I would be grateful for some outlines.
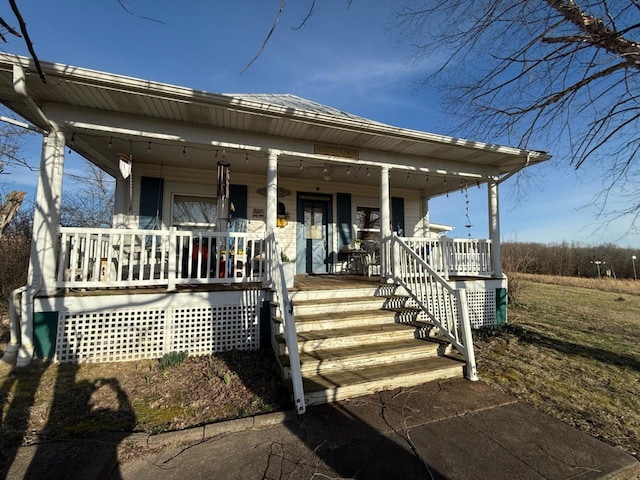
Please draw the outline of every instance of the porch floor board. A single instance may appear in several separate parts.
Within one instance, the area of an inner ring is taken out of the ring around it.
[[[289,292],[298,291],[321,290],[348,289],[353,288],[374,287],[380,283],[380,276],[372,276],[337,274],[322,274],[316,275],[300,274],[295,276],[294,287]]]
[[[145,286],[129,287],[95,288],[84,288],[62,289],[57,292],[54,296],[58,297],[65,296],[101,296],[120,295],[143,294],[181,293],[198,292],[236,291],[260,289],[263,288],[261,282],[246,282],[244,283],[216,284],[187,284],[177,285],[174,291],[167,290],[166,286]]]

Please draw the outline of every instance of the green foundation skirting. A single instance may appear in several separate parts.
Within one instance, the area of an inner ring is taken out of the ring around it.
[[[506,324],[507,320],[507,288],[496,288],[496,324],[501,325]]]
[[[53,359],[55,354],[57,332],[58,316],[58,311],[54,312],[38,312],[34,313],[34,339],[35,357],[43,359]]]

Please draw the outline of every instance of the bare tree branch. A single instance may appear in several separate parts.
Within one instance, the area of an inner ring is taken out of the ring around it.
[[[286,0],[281,0],[281,2],[279,10],[269,32],[263,42],[259,50],[256,54],[242,70],[239,75],[241,75],[257,60],[264,50],[271,37],[274,32],[277,25],[284,10],[286,4]]]
[[[315,0],[311,0],[311,3],[307,14],[300,24],[296,27],[293,27],[294,30],[299,30],[306,25],[306,23],[311,16],[313,15],[315,8],[316,1]]]
[[[7,23],[1,16],[0,19],[0,26],[2,26],[9,33],[17,37],[22,38],[22,35],[13,28],[7,24]],[[2,41],[6,43],[6,39],[4,35],[0,34]]]
[[[640,204],[640,81],[640,2],[635,0],[479,0],[472,2],[461,0],[404,0],[395,14],[400,39],[413,45],[416,55],[438,60],[432,71],[419,85],[440,86],[446,97],[447,111],[458,118],[458,134],[471,135],[487,141],[500,141],[526,148],[531,144],[551,142],[569,146],[568,163],[577,168],[601,168],[608,181],[602,190],[632,197],[623,208],[613,207],[613,195],[603,194],[596,200],[599,205],[611,205],[614,213],[639,212]],[[633,222],[638,216],[634,213],[630,218]]]
[[[32,42],[28,33],[26,24],[15,1],[16,0],[9,0],[9,3],[15,16],[18,21],[22,34],[24,37],[26,45],[34,61],[36,68],[41,79],[43,83],[46,83],[46,77],[42,69],[38,58],[35,52]]]
[[[168,25],[166,23],[157,19],[139,15],[129,10],[125,4],[124,0],[116,0],[117,2],[125,12],[137,18],[157,23],[164,25]]]

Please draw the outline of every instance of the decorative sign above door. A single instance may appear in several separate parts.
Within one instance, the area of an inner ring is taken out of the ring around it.
[[[359,150],[342,147],[327,145],[316,144],[314,147],[314,153],[319,155],[323,155],[353,159],[359,159]]]
[[[282,187],[278,187],[277,192],[277,196],[278,198],[282,198],[291,195],[292,192]],[[257,190],[257,193],[261,195],[266,197],[266,186]]]

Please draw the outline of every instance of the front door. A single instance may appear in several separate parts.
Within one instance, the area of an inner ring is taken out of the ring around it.
[[[329,202],[318,199],[303,199],[301,203],[303,216],[302,221],[302,230],[305,267],[304,271],[310,274],[327,273],[328,269],[328,223]]]

